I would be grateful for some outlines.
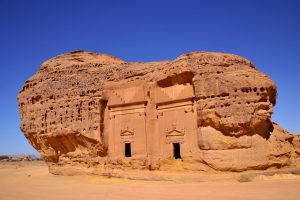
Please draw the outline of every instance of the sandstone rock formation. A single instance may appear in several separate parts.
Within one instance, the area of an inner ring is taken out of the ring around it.
[[[102,174],[111,169],[180,170],[187,170],[211,172],[218,171],[230,171],[263,170],[271,168],[294,167],[300,165],[300,136],[289,133],[270,120],[276,100],[277,93],[275,84],[269,77],[258,71],[250,61],[236,55],[221,53],[195,52],[182,55],[172,61],[151,62],[147,63],[135,62],[126,62],[112,56],[82,51],[75,51],[70,53],[59,55],[43,63],[36,74],[27,80],[18,97],[21,120],[21,129],[32,146],[37,149],[48,165],[50,172],[57,174],[90,173]]]

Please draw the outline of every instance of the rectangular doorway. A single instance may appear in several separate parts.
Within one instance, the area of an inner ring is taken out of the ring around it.
[[[125,157],[131,157],[131,143],[125,143]]]
[[[175,159],[181,159],[180,148],[180,143],[173,143],[173,155]]]

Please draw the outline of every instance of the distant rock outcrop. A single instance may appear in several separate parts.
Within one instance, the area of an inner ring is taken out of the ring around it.
[[[0,155],[0,162],[11,162],[28,161],[35,161],[42,160],[42,159],[34,155]]]
[[[76,51],[57,56],[43,63],[38,72],[27,81],[18,96],[21,128],[28,140],[47,163],[51,172],[56,174],[93,173],[101,174],[111,169],[179,170],[207,171],[205,172],[224,171],[264,170],[270,168],[295,167],[300,165],[300,137],[289,133],[270,120],[276,100],[277,93],[275,84],[269,77],[258,71],[250,61],[236,55],[221,53],[195,52],[183,55],[172,61],[151,62],[147,63],[137,62],[126,62],[112,56],[82,51]]]

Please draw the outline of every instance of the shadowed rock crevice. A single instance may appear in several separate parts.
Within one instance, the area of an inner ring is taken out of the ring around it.
[[[167,87],[171,87],[171,86],[179,84],[183,84],[183,85],[188,83],[192,85],[193,84],[192,80],[194,76],[193,72],[189,71],[185,71],[187,72],[181,72],[183,73],[173,75],[161,80],[157,81],[158,86],[163,88]]]

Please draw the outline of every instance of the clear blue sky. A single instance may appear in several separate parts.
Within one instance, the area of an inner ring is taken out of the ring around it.
[[[118,1],[66,0],[23,0],[18,1],[10,0],[0,0],[0,61],[1,71],[0,88],[1,92],[0,105],[0,154],[36,153],[27,141],[19,129],[19,117],[16,97],[24,82],[38,70],[40,64],[47,59],[62,53],[79,49],[111,54],[127,61],[153,61],[173,59],[181,54],[193,51],[206,51],[227,52],[240,55],[252,61],[259,70],[267,74],[274,80],[278,87],[278,101],[272,119],[290,131],[300,133],[299,113],[300,93],[299,85],[300,71],[300,1],[284,0],[280,1],[246,0],[235,1],[231,0],[204,0],[192,1],[186,0],[178,1],[174,0],[148,1],[144,0],[132,1],[122,0]]]

